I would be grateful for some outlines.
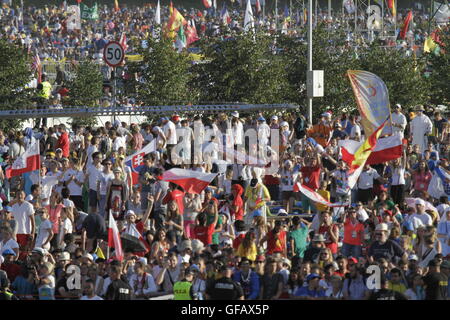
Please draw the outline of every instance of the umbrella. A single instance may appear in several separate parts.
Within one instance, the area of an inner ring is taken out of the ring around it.
[[[137,238],[129,234],[122,234],[121,237],[122,244],[122,248],[124,251],[127,250],[131,250],[134,252],[145,252],[146,250],[145,245]]]

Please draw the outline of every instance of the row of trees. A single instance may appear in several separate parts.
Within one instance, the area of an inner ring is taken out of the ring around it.
[[[187,52],[178,53],[174,50],[172,41],[167,39],[159,41],[148,39],[148,49],[139,49],[144,61],[127,63],[128,71],[138,75],[137,80],[126,80],[125,95],[133,95],[145,105],[180,105],[215,103],[293,103],[303,106],[306,102],[307,43],[302,40],[280,34],[274,37],[263,34],[241,34],[227,39],[213,39],[205,38],[197,42],[203,56],[203,63],[193,64]],[[329,108],[338,111],[353,112],[356,105],[346,71],[350,69],[358,69],[373,72],[383,79],[388,87],[391,104],[400,103],[406,108],[421,104],[447,104],[450,100],[450,52],[442,49],[440,55],[426,54],[418,58],[406,55],[400,50],[383,48],[376,42],[369,47],[354,48],[345,44],[346,35],[339,31],[330,32],[324,28],[317,28],[314,33],[313,62],[314,69],[325,71],[325,97],[314,99],[312,112],[316,115]],[[1,108],[22,108],[33,104],[30,90],[24,89],[31,78],[30,65],[31,58],[19,47],[0,39],[0,82]],[[97,66],[87,61],[82,61],[77,66],[75,76],[68,85],[70,96],[66,103],[73,106],[81,105],[96,106],[102,94],[102,77]],[[444,49],[450,46],[449,32],[439,34]],[[17,126],[17,121],[9,121],[2,128]],[[424,70],[432,69],[431,77],[424,77]]]

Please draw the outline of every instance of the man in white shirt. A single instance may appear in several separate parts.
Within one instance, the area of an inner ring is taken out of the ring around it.
[[[269,140],[271,131],[269,126],[268,126],[264,117],[260,116],[257,120],[257,129],[258,139],[258,143],[261,149],[265,149],[263,147],[267,145],[268,145]]]
[[[102,160],[102,155],[99,151],[92,154],[93,164],[91,165],[87,164],[86,171],[85,180],[88,180],[89,190],[89,209],[91,213],[97,212],[98,197],[97,192],[97,184],[101,176],[101,173],[104,167],[100,164]]]
[[[358,200],[364,204],[366,204],[373,199],[373,188],[374,180],[379,180],[383,184],[383,180],[376,170],[372,168],[366,164],[363,169],[358,180]]]
[[[432,133],[433,124],[429,118],[429,117],[422,113],[425,111],[424,106],[418,106],[416,109],[417,114],[411,122],[410,125],[411,130],[410,130],[412,137],[412,145],[419,145],[419,152],[423,152],[427,149],[428,145],[428,134]]]
[[[234,141],[234,145],[237,146],[241,146],[243,143],[244,132],[243,125],[240,119],[239,118],[239,113],[235,110],[232,114],[232,119],[231,123],[232,127],[232,133]]]
[[[432,224],[432,219],[425,211],[425,201],[421,199],[416,199],[415,203],[416,207],[416,213],[412,214],[410,217],[410,219],[414,219],[416,218],[420,220],[425,226],[431,226]]]
[[[352,127],[349,137],[349,138],[353,140],[360,141],[361,139],[361,129],[359,125],[357,124],[356,120],[356,116],[352,116],[351,115],[350,120]]]
[[[26,246],[33,241],[35,233],[36,232],[35,227],[34,210],[33,205],[25,201],[25,191],[18,191],[16,195],[16,203],[12,207],[12,214],[17,224],[17,236],[16,234],[17,241],[22,248]]]
[[[166,146],[168,157],[171,162],[172,156],[171,152],[177,143],[177,135],[176,128],[175,124],[166,117],[162,117],[162,125],[163,123],[162,129],[167,140],[166,141],[167,145]]]
[[[89,279],[85,281],[85,282],[83,290],[84,296],[81,297],[80,300],[103,300],[103,299],[95,294],[95,285],[93,280]]]
[[[401,113],[401,109],[402,109],[400,104],[396,104],[394,108],[394,113],[391,114],[391,118],[393,131],[394,134],[400,134],[403,138],[403,134],[407,124],[407,120],[405,116]]]

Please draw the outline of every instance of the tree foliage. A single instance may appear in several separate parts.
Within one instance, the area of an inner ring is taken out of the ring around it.
[[[99,100],[102,96],[103,78],[101,73],[97,65],[87,60],[83,60],[75,67],[75,76],[69,81],[68,86],[70,90],[69,93],[69,97],[67,101],[68,105],[72,106],[89,107],[99,107]],[[72,123],[75,123],[80,125],[95,126],[97,123],[97,117],[78,117],[73,119]]]
[[[30,58],[26,52],[20,46],[9,43],[5,39],[0,39],[0,110],[6,110],[23,109],[32,105],[32,97],[35,90],[26,88],[31,80],[31,69],[30,71],[31,62]],[[0,127],[4,130],[15,129],[19,128],[23,120],[13,119],[6,120],[0,120]]]
[[[193,68],[196,78],[194,83],[200,91],[200,101],[217,102],[234,102],[267,104],[274,103],[281,103],[286,101],[289,86],[287,76],[282,57],[273,53],[273,38],[260,34],[241,34],[226,40],[219,39],[202,45],[202,52],[208,62],[203,64],[198,64]]]
[[[432,53],[427,54],[426,58],[429,62],[431,66],[431,73],[430,80],[431,84],[430,101],[434,104],[450,104],[450,34],[448,26],[445,31],[438,32],[439,39],[442,44],[438,54]]]
[[[140,49],[143,56],[142,67],[142,80],[138,85],[138,91],[139,99],[143,101],[145,105],[163,105],[186,104],[190,103],[196,99],[195,89],[190,86],[190,82],[192,78],[192,74],[188,72],[191,65],[186,52],[179,53],[175,51],[171,40],[166,38],[156,41],[152,38],[148,38],[148,49]]]

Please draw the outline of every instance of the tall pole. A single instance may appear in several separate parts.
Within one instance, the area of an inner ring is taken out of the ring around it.
[[[318,0],[316,0],[315,3],[315,28],[318,24]]]
[[[332,9],[331,0],[328,0],[328,14],[330,20],[331,18],[331,13]]]
[[[357,22],[358,6],[358,0],[355,0],[355,6],[354,23],[354,32],[355,34],[354,37],[356,41]]]
[[[381,33],[383,37],[384,35],[384,1],[386,0],[382,0],[381,3]]]
[[[313,54],[312,47],[312,38],[313,40],[312,31],[312,14],[313,6],[312,1],[314,0],[308,0],[308,64],[307,62],[308,71],[312,71],[313,70],[312,65],[312,58]],[[311,126],[312,124],[312,97],[308,96],[308,121]]]
[[[276,0],[275,3],[275,15],[276,29],[278,29],[278,0]]]

